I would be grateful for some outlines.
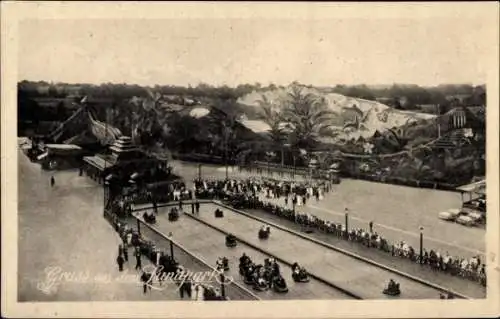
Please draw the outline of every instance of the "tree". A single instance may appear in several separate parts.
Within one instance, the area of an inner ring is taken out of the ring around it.
[[[176,113],[171,116],[168,122],[171,130],[169,135],[168,142],[169,146],[175,149],[179,149],[184,152],[190,150],[188,151],[193,151],[199,145],[197,145],[200,141],[199,139],[202,128],[197,118],[188,115],[186,116],[182,116]]]
[[[338,115],[334,112],[328,109],[325,99],[314,95],[310,93],[305,93],[300,85],[294,85],[288,94],[287,99],[283,101],[284,105],[283,112],[283,119],[287,126],[291,131],[291,140],[293,145],[298,148],[310,149],[316,146],[321,131],[332,127],[332,120]]]
[[[274,105],[271,101],[269,101],[265,95],[262,95],[262,99],[257,102],[261,108],[261,113],[262,119],[268,126],[269,124],[270,130],[266,134],[266,140],[262,143],[266,151],[274,151],[279,148],[281,155],[281,160],[282,166],[284,163],[284,144],[287,139],[287,136],[284,130],[283,125],[282,118],[277,110],[278,106]]]
[[[56,117],[59,121],[63,121],[66,120],[67,115],[66,114],[66,110],[63,102],[61,101],[57,104],[56,109]]]

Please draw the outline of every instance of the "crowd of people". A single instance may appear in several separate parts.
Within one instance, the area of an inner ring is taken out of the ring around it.
[[[253,179],[237,180],[233,179],[227,180],[203,180],[197,179],[194,181],[196,198],[226,199],[235,194],[245,194],[257,197],[263,194],[268,198],[275,198],[277,199],[284,198],[287,203],[290,198],[292,204],[299,206],[305,205],[312,196],[318,200],[323,199],[325,193],[328,193],[332,187],[331,183],[326,181],[304,182],[282,181],[270,179]]]
[[[148,241],[135,230],[129,227],[126,223],[122,222],[115,216],[110,220],[123,241],[118,248],[118,256],[116,260],[119,271],[123,271],[125,264],[129,262],[129,247],[133,252],[133,257],[135,257],[135,268],[140,274],[144,294],[151,290],[151,286],[154,284],[153,279],[157,280],[159,285],[162,285],[164,278],[175,278],[175,273],[186,271],[186,269],[176,261],[174,257],[159,249],[152,241]],[[187,298],[191,300],[228,300],[227,296],[222,296],[220,289],[208,283],[194,281],[194,278],[188,278],[182,281],[178,280],[174,281],[179,287],[178,291],[181,299]],[[143,266],[142,261],[143,256],[147,258],[155,267],[159,273],[154,274],[147,272]]]
[[[259,209],[311,229],[316,229],[322,232],[330,234],[344,240],[358,243],[374,249],[378,249],[395,257],[407,259],[415,263],[421,264],[434,271],[441,271],[453,275],[476,281],[486,287],[486,275],[485,264],[479,256],[467,258],[458,257],[432,249],[423,249],[422,259],[413,247],[404,241],[390,242],[380,234],[373,230],[373,223],[369,224],[369,229],[353,228],[346,229],[346,225],[322,219],[312,214],[296,211],[295,206],[304,205],[312,198],[319,200],[332,189],[328,182],[290,182],[271,180],[245,179],[247,180],[195,180],[195,193],[197,198],[210,199],[220,199],[224,200],[236,209]],[[285,207],[267,201],[274,198],[278,199],[283,198]]]

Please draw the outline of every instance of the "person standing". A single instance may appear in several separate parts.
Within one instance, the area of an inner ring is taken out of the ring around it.
[[[51,176],[50,183],[52,188],[53,187],[55,186],[55,180],[54,176]]]
[[[123,255],[125,262],[128,262],[128,247],[125,245],[123,248]]]
[[[370,221],[369,224],[370,233],[373,233],[373,221]]]
[[[184,299],[184,295],[185,293],[190,300],[192,296],[192,285],[190,280],[185,280],[187,281],[182,282],[179,289],[180,297],[182,299]]]
[[[147,288],[149,287],[150,292],[151,290],[151,274],[148,273],[144,271],[141,276],[141,280],[143,283],[143,293],[146,294],[147,292]]]
[[[116,259],[119,269],[119,271],[122,272],[123,270],[124,259],[123,258],[121,254],[119,256],[118,254],[117,261]]]
[[[285,202],[285,206],[288,206],[288,198],[286,195],[284,198]]]
[[[133,236],[131,232],[128,232],[126,236],[127,243],[126,245],[130,246],[132,243],[132,236]]]
[[[141,254],[140,249],[136,249],[135,254],[136,260],[136,264],[135,268],[137,271],[137,269],[141,270],[142,269],[142,265]]]
[[[195,206],[196,210],[196,214],[199,214],[200,204],[198,201],[196,201]]]
[[[155,264],[158,268],[161,265],[160,262],[162,254],[162,252],[158,251],[156,253]]]
[[[153,211],[157,216],[158,212],[158,208],[157,205],[156,200],[157,199],[153,198]]]

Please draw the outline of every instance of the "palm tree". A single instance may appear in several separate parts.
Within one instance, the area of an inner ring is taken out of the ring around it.
[[[367,119],[371,112],[367,112],[365,115],[361,109],[355,105],[351,106],[353,107],[344,107],[343,110],[344,113],[352,113],[355,115],[353,116],[349,116],[350,118],[344,123],[343,127],[343,131],[345,132],[349,132],[353,130],[357,131],[358,130],[367,130],[367,127],[365,123]]]
[[[261,106],[262,118],[265,123],[270,127],[269,131],[266,134],[266,142],[268,143],[263,143],[264,148],[268,151],[273,151],[279,148],[281,155],[281,164],[284,165],[284,143],[287,139],[286,133],[284,129],[283,124],[282,118],[277,110],[276,106],[270,101],[269,101],[265,95],[262,95],[262,99],[258,101],[259,105]]]
[[[392,152],[398,152],[403,150],[408,149],[408,144],[410,140],[410,136],[408,135],[408,131],[404,128],[399,128],[393,127],[395,128],[388,129],[384,135],[383,143],[389,146]]]
[[[310,93],[304,93],[302,88],[298,85],[294,85],[284,102],[283,117],[284,121],[292,132],[291,136],[294,146],[298,148],[302,148],[311,149],[316,145],[320,136],[323,131],[333,127],[332,121],[338,114],[328,109],[327,104],[324,98],[316,96]]]

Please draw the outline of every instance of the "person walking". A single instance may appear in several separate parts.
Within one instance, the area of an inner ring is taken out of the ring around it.
[[[126,241],[127,241],[126,245],[130,246],[132,243],[132,238],[133,236],[131,232],[128,232],[126,236]]]
[[[182,282],[179,288],[180,298],[183,299],[185,294],[190,300],[192,296],[192,285],[190,280],[185,280],[187,281]]]
[[[136,249],[135,254],[136,260],[136,264],[135,269],[138,270],[138,269],[141,270],[142,268],[142,266],[141,253],[139,249]]]
[[[116,258],[118,259],[116,260],[118,265],[119,271],[122,272],[123,270],[124,259],[123,259],[122,255],[120,255]]]
[[[55,185],[55,180],[54,176],[51,176],[50,181],[51,187],[54,187]]]
[[[148,287],[151,292],[151,283],[152,285],[151,278],[151,274],[148,273],[144,271],[141,276],[141,280],[143,283],[143,293],[146,294],[147,292]]]
[[[123,248],[123,255],[125,262],[128,262],[128,248],[129,247],[125,246]]]

